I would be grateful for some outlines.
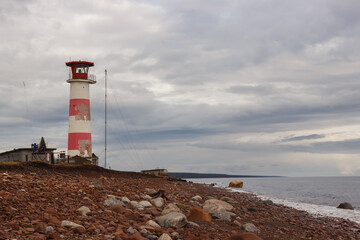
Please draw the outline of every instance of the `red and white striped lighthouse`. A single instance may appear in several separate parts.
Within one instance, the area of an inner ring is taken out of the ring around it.
[[[94,66],[94,62],[80,61],[72,61],[65,64],[71,68],[71,73],[67,82],[70,83],[70,93],[69,116],[68,148],[68,157],[79,156],[87,158],[92,158],[91,129],[90,101],[89,96],[89,84],[96,84],[95,76],[88,73],[90,67]]]

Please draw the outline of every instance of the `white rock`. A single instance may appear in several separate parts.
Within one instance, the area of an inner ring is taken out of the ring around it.
[[[201,226],[197,224],[197,223],[189,221],[188,223],[190,225],[188,226],[199,227]]]
[[[121,201],[125,203],[130,203],[130,202],[129,198],[125,197],[123,197],[122,196]]]
[[[168,234],[164,233],[157,239],[160,240],[172,240],[172,239]]]
[[[172,232],[171,235],[173,238],[177,238],[181,235],[177,232]]]
[[[118,204],[122,204],[123,206],[123,202],[122,202],[117,199],[115,198],[117,197],[111,197],[107,199],[103,202],[104,207],[105,206],[109,206],[110,207]]]
[[[240,228],[243,230],[247,232],[255,232],[260,233],[260,230],[253,224],[251,223],[247,223],[245,224]]]
[[[157,223],[161,226],[166,228],[171,227],[184,227],[188,222],[186,217],[184,214],[176,212],[171,212],[165,215],[161,216],[160,216],[155,219]]]
[[[88,213],[92,211],[88,208],[89,207],[83,206],[78,209],[76,210],[82,214],[82,216],[87,216],[87,212]]]
[[[130,201],[130,204],[134,207],[136,208],[138,206],[138,202],[136,201]]]
[[[156,198],[151,201],[156,207],[161,208],[164,204],[164,199],[160,197]]]
[[[192,200],[197,201],[201,201],[202,199],[202,197],[198,195],[197,195],[193,197],[192,196]]]
[[[143,199],[150,200],[153,198],[151,197],[150,196],[146,194],[147,195],[143,195],[141,196]]]
[[[157,192],[155,189],[149,188],[145,188],[145,192],[149,195],[151,195]]]
[[[150,221],[146,222],[146,225],[149,226],[156,228],[161,228],[161,226],[154,221],[152,220],[148,220]]]
[[[133,234],[139,231],[137,231],[137,230],[130,226],[127,230],[128,233]]]
[[[210,199],[205,201],[204,206],[209,204],[223,207],[227,211],[233,211],[234,209],[234,207],[230,204],[224,201],[215,199]]]
[[[152,207],[152,204],[148,201],[141,201],[140,200],[139,205],[145,208],[148,207]]]
[[[80,227],[84,228],[83,226],[73,222],[65,220],[64,219],[61,223],[61,227],[75,228]]]
[[[215,218],[217,218],[221,220],[230,222],[231,220],[231,214],[228,212],[221,206],[214,205],[210,204],[205,204],[207,205],[204,205],[203,209],[210,213],[211,216]]]
[[[181,211],[177,205],[173,203],[169,203],[164,209],[161,213],[161,215],[165,215],[171,212],[177,212],[181,213]]]

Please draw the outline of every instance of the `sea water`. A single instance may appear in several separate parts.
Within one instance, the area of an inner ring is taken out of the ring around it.
[[[273,177],[265,178],[243,178],[244,185],[242,189],[231,189],[232,191],[247,192],[253,193],[262,199],[269,199],[277,204],[281,204],[292,207],[297,209],[306,211],[316,216],[328,216],[347,219],[356,222],[360,224],[360,177]],[[230,182],[235,178],[200,178],[196,179],[186,179],[197,183],[207,183],[205,184],[215,183],[216,186],[226,188]],[[355,210],[340,209],[336,208],[341,202],[347,202],[351,203]]]

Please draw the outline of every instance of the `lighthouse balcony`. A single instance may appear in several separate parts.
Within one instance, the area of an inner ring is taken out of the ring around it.
[[[96,75],[92,74],[82,73],[74,73],[76,74],[69,73],[69,80],[67,80],[67,82],[78,81],[86,81],[92,84],[96,83]]]

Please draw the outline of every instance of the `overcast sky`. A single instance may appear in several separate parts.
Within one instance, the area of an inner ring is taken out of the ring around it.
[[[65,62],[71,60],[86,60],[95,62],[93,73],[97,75],[97,84],[91,86],[91,98],[93,151],[100,157],[100,165],[104,165],[104,69],[108,69],[108,164],[112,169],[136,171],[159,167],[174,171],[299,176],[360,175],[360,0],[309,0],[299,1],[261,0],[257,1],[227,0],[179,0],[137,1],[115,0],[79,1],[37,0],[0,0],[0,111],[0,151],[29,146],[44,136],[48,146],[64,150],[67,145],[69,86],[66,82],[68,71]]]

